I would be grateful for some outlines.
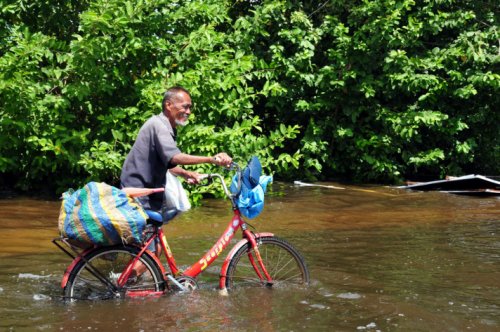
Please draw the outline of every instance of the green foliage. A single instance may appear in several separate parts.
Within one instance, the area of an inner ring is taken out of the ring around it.
[[[500,147],[498,134],[500,85],[497,6],[495,2],[388,0],[342,2],[267,0],[258,1],[146,0],[129,1],[107,0],[68,1],[48,0],[29,2],[22,0],[0,0],[0,171],[5,182],[27,190],[50,184],[57,192],[93,179],[117,184],[122,163],[144,121],[160,111],[162,92],[169,86],[182,85],[191,91],[195,107],[190,124],[179,131],[178,142],[183,152],[204,155],[226,151],[243,165],[252,154],[260,157],[267,172],[284,179],[305,178],[311,179],[342,178],[358,181],[396,181],[404,177],[470,173],[495,174],[499,172]],[[219,195],[213,186],[189,188],[194,202],[206,194]],[[191,167],[201,172],[214,171],[208,164]]]

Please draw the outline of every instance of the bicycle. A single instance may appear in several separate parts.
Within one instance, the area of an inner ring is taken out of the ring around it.
[[[158,296],[173,290],[187,291],[198,288],[196,277],[212,264],[229,245],[238,230],[242,230],[242,239],[231,249],[223,262],[219,278],[219,287],[222,294],[227,295],[229,291],[242,287],[256,286],[274,288],[288,285],[307,286],[309,282],[309,272],[303,257],[298,250],[285,240],[277,237],[272,233],[255,233],[249,230],[247,223],[243,220],[236,201],[237,196],[229,191],[221,174],[204,174],[204,179],[219,179],[225,194],[231,201],[234,213],[225,230],[216,242],[199,260],[183,271],[178,268],[162,228],[164,224],[161,214],[155,211],[146,210],[148,227],[145,232],[144,241],[139,244],[129,244],[81,249],[66,238],[56,238],[52,242],[73,259],[64,274],[61,284],[64,298],[72,300],[95,300],[128,297]],[[156,243],[160,247],[168,267],[164,267],[159,257],[147,248]],[[238,193],[241,187],[242,172],[239,166],[233,163],[230,169],[236,170],[238,182]]]

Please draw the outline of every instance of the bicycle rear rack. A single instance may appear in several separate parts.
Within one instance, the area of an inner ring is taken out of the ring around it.
[[[74,260],[77,256],[81,256],[83,252],[87,249],[91,248],[91,246],[85,247],[79,246],[75,244],[71,244],[68,240],[67,238],[60,237],[52,239],[52,243],[56,246],[63,252],[67,255]],[[72,250],[74,254],[73,254],[61,245],[59,242],[62,242],[64,245]]]

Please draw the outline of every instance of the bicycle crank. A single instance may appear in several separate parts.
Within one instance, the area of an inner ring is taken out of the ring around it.
[[[178,284],[182,286],[181,291],[192,291],[198,289],[198,285],[197,281],[193,278],[188,276],[181,276],[176,278],[175,279],[176,283],[173,283],[179,288],[177,284]]]

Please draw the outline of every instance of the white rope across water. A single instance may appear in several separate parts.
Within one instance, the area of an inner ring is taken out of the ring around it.
[[[294,181],[295,186],[296,185],[302,186],[317,187],[321,187],[325,188],[341,190],[345,190],[347,188],[328,185],[324,185],[307,183],[299,181]],[[373,190],[356,188],[350,187],[349,189],[351,190],[364,192],[369,193],[373,193],[381,195],[392,196],[396,196],[396,195],[388,193],[381,192]]]
[[[334,189],[338,189],[342,190],[346,188],[340,187],[339,187],[328,185],[322,185],[316,184],[306,183],[299,181],[294,181],[295,186],[296,185],[305,186],[311,186],[327,188]]]

